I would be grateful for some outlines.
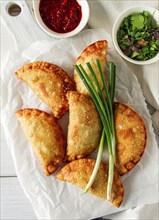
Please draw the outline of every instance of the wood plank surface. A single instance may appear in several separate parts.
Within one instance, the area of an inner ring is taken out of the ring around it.
[[[14,219],[19,220],[19,219],[23,220],[27,220],[32,219],[32,220],[37,219],[34,212],[32,207],[29,201],[24,194],[24,193],[17,178],[18,177],[12,177],[6,178],[8,177],[2,178],[3,177],[0,178],[1,184],[1,217],[0,219],[5,220],[5,219],[12,220]]]
[[[16,173],[13,161],[10,150],[9,149],[6,142],[3,130],[3,128],[1,128],[1,152],[0,156],[1,164],[1,169],[0,176],[16,176]]]

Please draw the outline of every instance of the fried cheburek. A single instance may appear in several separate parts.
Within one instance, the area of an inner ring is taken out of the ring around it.
[[[120,175],[124,175],[125,174],[134,168],[134,167],[141,158],[144,152],[146,144],[146,129],[144,123],[138,114],[135,112],[129,107],[123,104],[119,103],[115,103],[114,106],[114,120],[115,122],[116,140],[117,141],[116,148],[115,165]]]
[[[65,71],[59,67],[53,64],[46,62],[42,62],[38,61],[40,62],[35,62],[27,64],[22,67],[16,72],[16,76],[27,84],[36,94],[52,111],[55,117],[59,119],[60,118],[68,111],[68,102],[66,97],[67,91],[74,90],[73,83],[71,79]]]
[[[69,117],[68,136],[67,141],[66,160],[69,161],[82,158],[88,155],[98,148],[100,140],[102,127],[100,118],[95,106],[90,96],[85,95],[79,93],[75,91],[69,91],[67,94],[69,105]]]
[[[90,178],[93,171],[93,169],[95,165],[95,161],[94,159],[84,158],[85,159],[81,159],[73,161],[63,167],[58,173],[56,177],[59,180],[65,181],[76,185],[80,188],[85,189],[86,186]],[[108,174],[108,165],[107,165],[102,162],[101,163],[99,169],[94,182],[92,186],[89,190],[88,192],[92,193],[92,194],[101,198],[106,199],[107,184]],[[117,207],[119,207],[123,199],[124,190],[123,187],[120,177],[116,171],[114,173],[114,177],[112,191],[112,198],[111,202]]]
[[[90,45],[86,48],[83,51],[76,61],[76,65],[80,65],[80,63],[88,74],[92,81],[94,81],[92,76],[86,64],[89,61],[96,75],[100,85],[101,89],[103,88],[103,84],[101,79],[99,70],[97,65],[96,60],[99,59],[103,72],[105,72],[106,66],[106,56],[108,45],[107,41],[105,40],[99,40],[101,41],[96,41],[96,42]],[[89,95],[89,94],[84,84],[78,75],[76,71],[74,71],[74,79],[76,86],[76,90],[81,93]],[[97,86],[94,83],[95,87]]]
[[[47,176],[53,173],[59,166],[62,162],[65,154],[66,142],[66,141],[61,128],[54,117],[47,113],[36,109],[23,109],[18,111],[17,110],[16,115],[25,133],[31,144],[36,155],[40,161],[42,165]]]

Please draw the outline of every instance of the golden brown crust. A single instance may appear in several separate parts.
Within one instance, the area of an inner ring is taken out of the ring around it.
[[[61,128],[58,124],[56,119],[48,113],[41,111],[37,109],[29,109],[25,108],[27,109],[17,110],[16,115],[27,137],[31,144],[36,155],[39,159],[44,168],[46,175],[49,175],[55,171],[59,166],[62,162],[65,154],[66,142],[66,141]]]
[[[100,140],[102,127],[100,118],[95,106],[92,100],[89,96],[82,94],[79,93],[75,91],[69,91],[67,94],[68,99],[69,103],[69,117],[68,136],[67,141],[66,160],[69,161],[82,158],[88,155],[98,148]]]
[[[115,125],[117,141],[116,148],[116,153],[115,164],[118,171],[120,175],[124,175],[125,174],[134,168],[134,167],[139,161],[144,152],[146,144],[146,129],[143,121],[137,113],[135,112],[129,107],[120,103],[115,103],[114,105],[114,109]]]
[[[105,72],[106,66],[106,56],[108,45],[107,41],[105,40],[100,40],[102,41],[97,41],[86,48],[83,51],[76,61],[76,65],[80,65],[80,63],[87,72],[91,79],[93,80],[92,76],[86,64],[88,62],[90,62],[91,65],[96,74],[98,80],[101,87],[102,88],[103,88],[103,84],[101,80],[100,74],[96,63],[96,59],[99,59],[103,72]],[[74,80],[76,84],[76,88],[78,92],[85,94],[89,94],[82,81],[78,75],[76,71],[74,71]]]
[[[59,67],[53,64],[47,62],[43,62],[39,61],[40,62],[35,62],[27,64],[19,69],[16,73],[16,76],[27,84],[36,94],[42,101],[46,103],[52,111],[54,115],[56,118],[60,118],[64,115],[67,110],[68,112],[68,105],[67,96],[66,98],[67,91],[74,90],[73,83],[71,79],[65,71]]]
[[[57,179],[71,183],[76,185],[80,188],[85,189],[86,186],[91,176],[95,164],[95,160],[93,159],[86,158],[82,159],[76,160],[66,165],[59,171],[57,175]],[[92,193],[92,194],[101,198],[106,199],[107,184],[108,172],[108,165],[107,165],[102,162],[100,165],[97,175],[94,182],[92,186],[89,190],[88,192]],[[124,191],[122,183],[120,179],[120,177],[116,171],[114,173],[113,187],[112,190],[112,198],[111,202],[117,207],[119,207],[123,199]]]

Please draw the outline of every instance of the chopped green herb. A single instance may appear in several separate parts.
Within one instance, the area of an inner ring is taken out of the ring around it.
[[[136,27],[138,29],[142,29],[144,26],[144,17],[140,14],[135,14],[131,16],[131,23],[134,28]]]
[[[117,33],[117,40],[120,47],[124,54],[129,57],[135,60],[139,60],[144,61],[153,58],[159,51],[159,23],[158,25],[154,22],[153,15],[146,11],[144,11],[140,13],[135,13],[124,18],[124,19]]]

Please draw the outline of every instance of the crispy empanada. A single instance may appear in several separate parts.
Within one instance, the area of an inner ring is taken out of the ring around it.
[[[86,64],[89,61],[96,75],[100,85],[101,89],[103,88],[103,84],[100,75],[100,71],[99,73],[98,67],[96,63],[96,59],[99,59],[103,72],[105,72],[106,66],[106,56],[108,45],[107,41],[105,40],[101,40],[103,41],[98,41],[88,46],[81,54],[77,59],[76,61],[76,65],[80,65],[80,63],[83,67],[85,69],[92,80],[93,81],[94,81],[92,76]],[[78,75],[76,71],[74,71],[74,79],[76,86],[76,90],[81,93],[85,94],[89,94],[83,82]]]
[[[118,103],[114,103],[114,107],[115,127],[117,140],[116,149],[115,165],[120,175],[124,175],[125,174],[134,168],[134,167],[140,159],[144,152],[146,144],[146,129],[144,123],[138,114],[135,112],[129,107],[125,105]]]
[[[73,83],[71,79],[65,71],[59,67],[53,64],[46,62],[34,62],[26,65],[19,69],[16,73],[17,77],[26,83],[46,105],[50,106],[49,107],[52,111],[55,117],[59,119],[60,118],[64,115],[67,110],[68,112],[68,102],[66,97],[67,91],[74,90],[73,87]]]
[[[49,175],[55,171],[59,166],[62,162],[65,154],[66,142],[65,138],[63,134],[62,130],[54,117],[47,113],[36,109],[23,109],[16,112],[16,115],[24,131],[32,146],[35,153],[39,159],[44,168],[46,175]]]
[[[85,189],[86,186],[89,181],[90,178],[95,164],[95,160],[93,159],[84,158],[84,159],[75,160],[68,164],[63,167],[58,173],[56,177],[60,180],[69,182],[70,183],[74,184],[83,189]],[[107,165],[102,162],[101,162],[97,175],[94,182],[92,186],[88,191],[96,196],[106,199],[108,172],[108,165]],[[117,173],[116,170],[114,173],[114,177],[112,191],[112,197],[111,202],[117,207],[119,207],[123,199],[124,190],[123,187],[120,177]]]
[[[69,103],[69,117],[68,136],[67,141],[66,160],[71,161],[77,159],[82,158],[88,155],[98,148],[100,140],[102,127],[100,118],[95,106],[90,96],[85,95],[79,93],[75,91],[71,91],[67,93],[67,95]]]

